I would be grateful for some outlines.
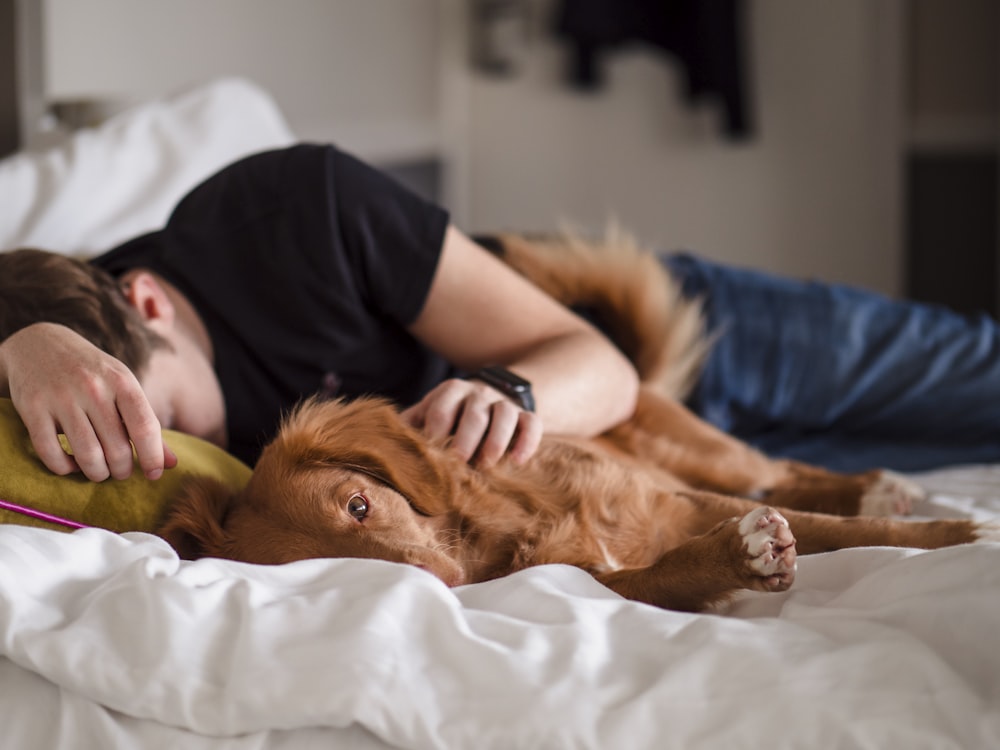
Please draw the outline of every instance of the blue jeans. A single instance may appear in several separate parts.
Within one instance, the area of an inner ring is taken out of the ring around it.
[[[772,455],[794,458],[845,472],[884,467],[911,472],[954,464],[1000,461],[1000,326],[988,316],[968,317],[938,306],[892,300],[874,293],[840,285],[798,281],[712,263],[685,254],[663,255],[663,261],[688,295],[704,297],[710,330],[719,335],[688,406],[713,424]]]

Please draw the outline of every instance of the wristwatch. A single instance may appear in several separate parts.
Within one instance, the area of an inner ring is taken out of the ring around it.
[[[502,393],[520,406],[524,411],[535,412],[535,403],[531,388],[531,383],[510,371],[500,366],[489,366],[472,373],[468,377],[472,379],[481,380]]]

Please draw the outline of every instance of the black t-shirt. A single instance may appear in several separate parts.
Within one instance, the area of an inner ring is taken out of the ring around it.
[[[331,146],[302,145],[247,157],[206,180],[179,203],[163,230],[139,237],[93,260],[114,275],[136,267],[151,269],[176,286],[189,299],[205,323],[214,346],[216,370],[225,398],[230,451],[252,465],[284,413],[301,399],[316,392],[351,397],[374,392],[404,405],[410,404],[451,373],[449,365],[410,336],[404,328],[421,312],[437,265],[448,221],[446,211],[417,197],[395,181]]]

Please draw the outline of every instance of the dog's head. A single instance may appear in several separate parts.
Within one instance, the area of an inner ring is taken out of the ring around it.
[[[453,586],[465,581],[461,564],[449,556],[440,536],[452,509],[453,484],[442,464],[447,454],[428,444],[421,434],[406,424],[388,402],[378,399],[359,399],[353,402],[308,400],[298,407],[283,423],[276,438],[264,449],[246,488],[235,494],[211,480],[193,480],[173,503],[159,532],[185,559],[213,556],[264,564],[277,564],[315,557],[350,557],[375,558],[418,565]]]

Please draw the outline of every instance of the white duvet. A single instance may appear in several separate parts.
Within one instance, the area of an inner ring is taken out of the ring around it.
[[[217,561],[180,562],[166,544],[148,535],[85,530],[69,534],[6,525],[0,528],[0,731],[4,748],[558,748],[1000,748],[1000,544],[981,544],[935,551],[865,548],[801,558],[797,582],[786,594],[741,596],[725,616],[680,614],[622,600],[579,570],[563,566],[538,567],[494,582],[450,589],[419,569],[375,560],[307,561],[277,568]],[[920,514],[1000,518],[1000,468],[979,467],[921,477],[936,493]]]

